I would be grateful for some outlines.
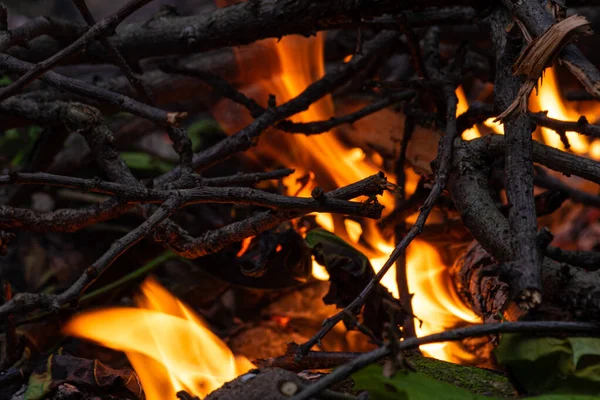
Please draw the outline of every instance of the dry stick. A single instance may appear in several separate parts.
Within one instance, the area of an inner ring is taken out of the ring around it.
[[[36,213],[29,209],[14,208],[4,205],[0,205],[0,229],[16,229],[33,232],[75,232],[84,228],[98,223],[117,218],[131,209],[133,205],[124,204],[117,199],[111,199],[104,202],[86,207],[77,209],[59,209],[54,211],[41,213]]]
[[[534,177],[534,185],[539,187],[564,193],[566,193],[573,202],[600,208],[600,196],[576,188],[551,175],[541,166],[535,166],[534,169],[536,173]]]
[[[478,325],[451,330],[418,338],[409,338],[397,343],[398,349],[406,349],[415,348],[426,344],[460,340],[473,337],[478,337],[506,333],[525,333],[540,334],[563,333],[588,334],[595,337],[600,335],[600,324],[594,323],[547,321],[533,322],[508,322]],[[389,346],[385,346],[363,354],[349,362],[339,367],[290,399],[291,400],[306,400],[335,383],[348,377],[355,372],[390,354]]]
[[[55,311],[65,304],[76,301],[80,296],[117,258],[151,232],[183,204],[187,200],[182,196],[173,196],[165,202],[143,223],[123,237],[115,241],[105,253],[89,267],[85,270],[81,277],[66,290],[59,295],[20,293],[15,295],[13,299],[0,307],[0,317],[4,317],[11,313],[18,312],[26,312],[41,308]]]
[[[164,232],[159,229],[156,235],[158,240],[164,241],[171,249],[182,257],[195,258],[216,252],[247,237],[257,235],[262,232],[278,225],[282,222],[300,217],[306,213],[295,211],[277,211],[269,210],[255,215],[244,220],[232,223],[221,228],[206,232],[198,238],[190,237],[185,231],[179,230],[172,226],[166,228]],[[349,200],[363,195],[370,196],[379,195],[390,186],[382,172],[357,182],[324,194],[321,198],[326,199]]]
[[[535,37],[539,37],[551,27],[556,22],[552,15],[536,0],[501,0],[510,11],[527,29],[530,34]],[[600,98],[600,72],[583,54],[575,45],[570,44],[561,51],[559,56],[573,74],[583,85],[588,92],[597,98]]]
[[[438,156],[438,167],[430,194],[421,208],[416,222],[411,228],[406,235],[395,248],[381,269],[356,298],[346,308],[335,315],[325,320],[320,330],[311,339],[298,347],[297,359],[299,360],[333,328],[343,318],[346,313],[356,314],[364,304],[370,294],[395,262],[408,246],[422,231],[425,223],[433,207],[439,198],[446,184],[451,161],[453,142],[457,134],[456,121],[456,113],[457,99],[452,86],[446,85],[444,89],[444,94],[447,101],[446,108],[446,133],[442,139]]]
[[[302,93],[295,98],[275,108],[269,108],[251,123],[240,131],[228,137],[206,150],[194,155],[193,166],[194,170],[202,170],[233,155],[238,152],[248,150],[264,130],[281,120],[285,119],[305,110],[312,104],[344,83],[367,65],[372,55],[376,53],[394,41],[397,37],[397,33],[393,32],[383,31],[365,44],[364,54],[355,56],[346,64],[336,71],[330,72],[317,81],[308,86]],[[166,181],[171,181],[172,177],[179,173],[179,167],[155,179],[154,183],[157,188]]]
[[[391,94],[386,97],[376,100],[360,109],[354,112],[338,117],[333,117],[328,120],[303,123],[298,123],[287,120],[281,122],[276,125],[277,128],[289,133],[301,133],[306,135],[310,135],[323,133],[343,124],[352,124],[360,119],[383,109],[397,102],[408,100],[416,95],[414,91],[408,90],[403,92]]]
[[[86,32],[87,27],[78,23],[67,21],[56,20],[49,17],[41,16],[33,19],[17,27],[10,31],[10,35],[0,38],[0,53],[4,53],[13,46],[19,45],[23,47],[27,47],[31,39],[45,35],[51,36],[59,40],[63,40],[70,42],[75,40]],[[74,38],[71,40],[68,38]]]
[[[0,175],[0,186],[12,184],[37,185],[47,185],[81,189],[90,192],[110,194],[125,196],[129,201],[136,198],[142,200],[150,193],[170,193],[173,191],[158,189],[149,189],[144,187],[140,190],[125,184],[106,181],[95,178],[91,179],[81,178],[38,172],[33,173],[29,172],[14,172],[7,175]],[[266,180],[280,179],[293,173],[294,169],[281,169],[270,172],[244,173],[221,177],[205,178],[201,179],[201,186],[218,187],[222,187],[228,185],[251,184]]]
[[[600,252],[586,251],[576,251],[564,250],[558,247],[548,246],[545,253],[546,256],[556,261],[584,268],[591,271],[596,271],[600,269]]]
[[[295,169],[284,168],[268,172],[246,173],[240,173],[233,175],[221,177],[203,178],[200,182],[201,185],[206,186],[218,187],[225,186],[244,185],[253,184],[263,181],[270,180],[278,180],[294,173]]]
[[[111,57],[123,72],[128,80],[140,96],[142,100],[151,105],[155,106],[154,102],[144,87],[140,78],[135,75],[132,69],[125,59],[113,44],[108,40],[104,34],[101,34],[98,39],[107,50]],[[175,128],[171,126],[166,127],[169,136],[173,143],[173,147],[180,157],[180,161],[182,169],[183,175],[187,176],[193,172],[191,166],[193,153],[191,140],[185,130]],[[75,4],[86,21],[90,25],[95,25],[96,21],[88,8],[85,0],[72,0]]]
[[[547,116],[547,112],[531,113],[530,111],[529,116],[537,125],[549,128],[557,132],[562,137],[566,132],[571,131],[594,138],[600,138],[600,126],[589,123],[585,116],[581,116],[577,121],[564,121],[551,118]]]
[[[283,356],[255,360],[254,363],[260,368],[281,368],[289,371],[298,372],[305,370],[328,369],[333,368],[350,361],[363,354],[356,352],[336,352],[314,351],[309,351],[300,362],[296,362],[294,358],[295,352],[294,348],[288,349]]]
[[[244,204],[267,207],[284,211],[340,213],[378,219],[384,206],[377,204],[368,204],[326,197],[320,198],[307,198],[281,195],[251,188],[235,187],[203,187],[191,189],[168,190],[154,189],[149,189],[134,183],[129,179],[124,179],[119,183],[108,182],[97,179],[84,179],[40,173],[15,173],[7,176],[0,176],[0,185],[13,183],[28,184],[40,184],[81,189],[91,192],[108,194],[118,196],[125,203],[152,203],[159,204],[167,200],[173,195],[181,195],[187,199],[181,206],[205,203],[217,203]],[[114,170],[114,162],[109,167],[113,169],[112,176],[120,174]],[[105,155],[99,157],[104,159],[109,157]]]
[[[600,184],[600,163],[594,160],[589,159],[570,153],[533,141],[533,162],[543,165],[555,171],[571,175],[575,175],[595,183]],[[467,145],[474,154],[486,154],[492,157],[500,157],[504,155],[506,150],[505,135],[491,134],[486,136],[469,141]]]
[[[511,235],[511,244],[512,254],[507,263],[503,266],[512,295],[517,305],[524,310],[536,308],[542,301],[540,270],[541,260],[536,242],[537,228],[537,220],[533,189],[533,144],[531,139],[532,125],[527,115],[519,113],[510,118],[505,119],[504,127],[506,148],[505,157],[505,187],[509,205],[508,219]],[[495,48],[497,71],[494,85],[495,109],[506,110],[513,100],[520,96],[521,79],[513,74],[513,65],[519,54],[521,47],[521,40],[511,40],[503,29],[501,34],[492,34],[492,44]],[[491,24],[491,30],[500,31],[502,24],[496,19]]]
[[[127,96],[101,88],[80,80],[69,78],[51,71],[46,73],[40,78],[45,82],[61,90],[72,92],[79,95],[87,98],[91,98],[110,105],[122,110],[150,120],[162,126],[166,126],[175,124],[181,119],[185,117],[187,113],[167,112],[163,110],[140,102]],[[28,71],[35,65],[20,60],[5,54],[0,54],[0,69],[21,73]]]
[[[80,52],[84,51],[86,47],[96,39],[108,31],[115,29],[117,25],[134,12],[153,0],[132,0],[114,14],[104,19],[99,23],[95,25],[76,41],[56,54],[37,64],[23,75],[17,80],[6,87],[0,89],[0,101],[4,100],[20,91],[26,86],[64,59]]]

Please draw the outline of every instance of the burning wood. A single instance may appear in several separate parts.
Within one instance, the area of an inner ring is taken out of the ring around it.
[[[113,397],[158,399],[327,398],[385,397],[382,387],[411,399],[411,390],[431,390],[432,398],[473,395],[440,382],[441,373],[398,372],[427,369],[413,353],[454,363],[506,369],[519,394],[567,393],[586,394],[600,390],[597,354],[600,311],[598,276],[600,145],[596,103],[563,101],[561,89],[578,81],[598,101],[600,72],[573,43],[573,39],[595,40],[589,28],[597,21],[583,9],[568,17],[563,2],[505,1],[484,9],[475,1],[445,2],[349,1],[180,1],[180,11],[144,0],[123,1],[116,12],[94,1],[74,0],[71,12],[80,13],[86,23],[36,17],[14,27],[14,10],[0,7],[0,65],[5,73],[0,105],[3,202],[0,207],[1,277],[5,300],[0,307],[5,346],[0,356],[0,397],[19,399]],[[543,376],[523,376],[526,370],[544,371]],[[555,371],[544,357],[556,357]],[[435,367],[455,371],[439,360]],[[473,35],[475,19],[483,32]]]

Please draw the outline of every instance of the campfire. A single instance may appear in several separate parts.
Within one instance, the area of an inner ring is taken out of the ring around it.
[[[388,398],[390,392],[409,398],[514,397],[552,394],[593,395],[600,390],[597,353],[600,312],[599,237],[600,129],[596,126],[600,76],[594,64],[594,7],[566,10],[561,2],[503,1],[484,7],[476,2],[427,3],[419,7],[378,0],[368,6],[352,2],[220,1],[180,1],[179,9],[145,0],[127,1],[116,11],[90,1],[74,0],[71,6],[57,6],[58,17],[33,17],[12,4],[0,11],[3,85],[0,89],[0,114],[6,134],[0,144],[5,192],[0,229],[3,287],[0,398],[14,399],[128,398],[137,399]]]

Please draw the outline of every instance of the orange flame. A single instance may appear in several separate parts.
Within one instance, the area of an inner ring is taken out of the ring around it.
[[[544,76],[540,81],[538,96],[533,90],[530,100],[530,106],[533,110],[548,111],[548,116],[555,119],[575,121],[580,117],[579,113],[562,101],[556,74],[553,68],[549,68],[545,70]],[[566,132],[572,151],[578,154],[587,154],[590,146],[584,137],[575,132]],[[558,149],[565,150],[558,134],[553,130],[546,128],[541,128],[542,137],[545,143]]]
[[[381,165],[358,148],[350,148],[340,141],[335,131],[313,136],[282,134],[278,141],[265,141],[259,145],[258,151],[279,161],[286,166],[295,168],[297,172],[283,181],[291,195],[309,196],[312,189],[318,185],[328,190],[355,182],[377,172]],[[416,316],[425,321],[417,330],[420,335],[438,332],[464,322],[479,322],[478,316],[462,304],[452,288],[446,269],[435,249],[421,241],[415,241],[408,249],[409,288],[415,295],[413,303]],[[257,97],[257,86],[266,92],[275,94],[278,104],[296,97],[310,84],[324,75],[323,48],[323,35],[310,38],[288,36],[279,41],[263,41],[260,46],[274,46],[279,59],[269,61],[277,65],[268,67],[280,72],[269,80],[257,82],[250,79],[245,89],[248,95]],[[360,223],[329,214],[315,214],[317,223],[354,244],[358,249],[369,257],[376,272],[382,267],[393,249],[393,243],[383,237],[374,221],[364,221]],[[293,118],[297,123],[328,119],[334,114],[334,106],[331,96],[327,96]],[[471,358],[468,354],[463,354],[456,345],[432,345],[421,348],[426,354],[449,361],[465,361]],[[398,291],[395,279],[395,272],[392,267],[381,282],[397,297]],[[324,281],[329,278],[326,269],[313,262],[313,276]],[[410,195],[416,186],[418,176],[409,170],[406,191]],[[393,207],[394,197],[388,193],[380,200],[389,212]],[[461,103],[465,110],[468,105],[463,95]],[[309,177],[308,183],[301,178]]]
[[[63,329],[66,334],[92,340],[104,346],[125,352],[138,376],[148,400],[175,399],[178,391],[185,390],[191,394],[203,397],[227,382],[255,367],[246,358],[234,356],[226,345],[206,327],[206,323],[188,307],[174,297],[153,279],[148,279],[141,285],[141,294],[135,300],[139,308],[114,308],[84,313],[72,319]]]

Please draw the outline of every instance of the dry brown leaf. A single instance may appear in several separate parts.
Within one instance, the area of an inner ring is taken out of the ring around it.
[[[502,114],[498,116],[497,121],[505,119],[513,113],[517,108],[522,111],[526,110],[527,104],[527,100],[531,91],[546,67],[550,66],[563,48],[578,37],[584,35],[589,35],[593,33],[586,18],[579,15],[573,15],[553,25],[542,35],[532,40],[519,57],[513,67],[513,75],[525,75],[528,79],[521,88],[517,97],[513,102]]]

